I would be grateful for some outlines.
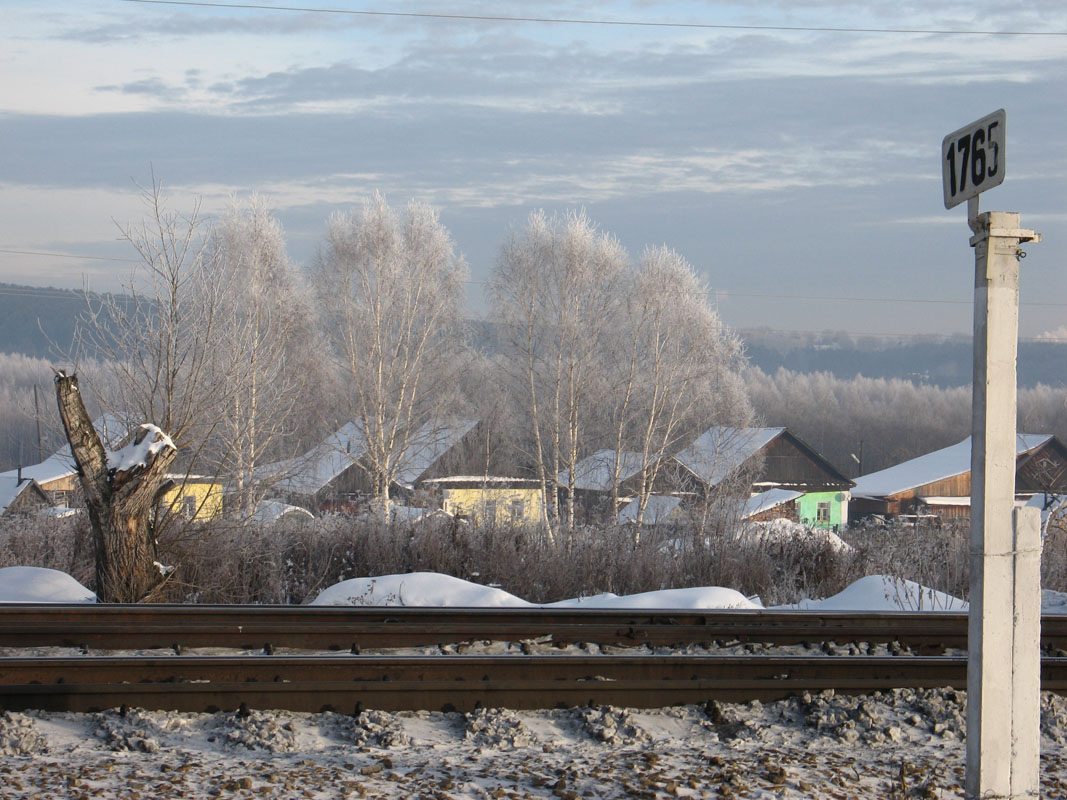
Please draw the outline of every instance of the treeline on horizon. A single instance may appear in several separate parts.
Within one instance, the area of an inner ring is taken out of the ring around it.
[[[862,457],[863,473],[876,471],[959,441],[970,434],[970,387],[942,388],[899,379],[857,377],[845,380],[826,372],[804,373],[781,368],[770,374],[751,366],[742,373],[746,390],[760,424],[787,427],[851,477],[861,474],[856,458]],[[47,359],[0,353],[0,471],[37,463],[39,453],[46,457],[64,444],[52,389],[52,362]],[[1067,442],[1067,390],[1044,385],[1019,389],[1017,426],[1020,432],[1054,434]],[[39,417],[34,408],[34,386],[38,392]],[[38,418],[41,424],[41,440],[38,448]]]

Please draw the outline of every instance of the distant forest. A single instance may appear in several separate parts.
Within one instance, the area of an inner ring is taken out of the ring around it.
[[[742,378],[759,424],[788,427],[851,477],[876,470],[956,442],[969,435],[971,346],[968,337],[915,337],[904,340],[860,339],[842,333],[784,334],[768,330],[741,331],[749,366]],[[49,368],[59,358],[51,343],[64,350],[71,344],[76,319],[86,306],[81,292],[0,284],[0,470],[36,462],[39,452],[50,453],[61,443]],[[1019,431],[1035,433],[1054,433],[1067,441],[1067,345],[1056,342],[1025,341],[1020,343]],[[484,353],[498,347],[492,324],[478,321],[469,327],[474,347]],[[38,443],[33,389],[38,389],[43,432]]]
[[[770,374],[781,368],[800,373],[829,373],[838,378],[851,379],[861,375],[868,378],[903,379],[917,384],[946,388],[970,386],[972,370],[972,338],[968,335],[892,337],[866,337],[837,332],[809,333],[782,333],[767,329],[737,330],[744,341],[749,363]],[[1067,386],[1067,342],[1025,339],[1018,342],[1018,386],[1028,388],[1043,385],[1060,388]]]

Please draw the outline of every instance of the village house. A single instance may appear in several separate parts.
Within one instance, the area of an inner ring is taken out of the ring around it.
[[[904,516],[915,518],[927,517],[939,520],[966,520],[970,518],[971,475],[971,437],[958,443],[877,472],[859,477],[852,492],[853,500],[850,517],[853,521],[872,516],[888,518]],[[1040,496],[1052,497],[1067,492],[1067,448],[1054,436],[1047,434],[1021,434],[1016,436],[1016,501],[1022,505]]]
[[[375,495],[374,481],[367,455],[366,442],[358,422],[349,422],[303,456],[257,469],[257,479],[273,485],[273,492],[294,504],[316,511],[355,512]],[[404,504],[415,500],[419,485],[433,478],[484,473],[487,468],[487,428],[476,420],[460,420],[446,425],[425,425],[412,439],[411,446],[400,457],[400,464],[390,490],[390,497]]]
[[[742,516],[755,519],[788,518],[818,527],[832,528],[846,524],[852,482],[828,461],[784,427],[748,428],[717,426],[708,429],[681,450],[656,463],[643,465],[645,470],[654,469],[653,495],[647,500],[643,522],[667,521],[679,518],[687,507],[699,505],[703,497],[729,480],[741,480],[745,485],[735,487],[740,496],[749,495]],[[616,472],[616,451],[598,451],[575,466],[576,501],[585,509],[603,509],[609,501]],[[623,452],[618,459],[619,521],[636,521],[643,460],[641,454]],[[566,471],[557,478],[564,487],[568,480]]]
[[[8,478],[17,479],[18,475],[36,482],[48,499],[48,504],[55,507],[69,507],[74,508],[84,506],[81,488],[74,459],[69,445],[64,445],[41,463],[22,467],[0,473],[0,478]],[[94,421],[94,425],[105,447],[118,445],[121,439],[126,436],[127,427],[119,418],[111,414],[105,414]]]
[[[532,479],[486,476],[449,476],[422,481],[419,485],[432,495],[435,505],[454,517],[468,519],[480,524],[511,525],[523,526],[539,524],[543,518],[543,495],[540,482]]]
[[[34,514],[48,508],[50,504],[49,498],[35,480],[21,476],[16,472],[0,474],[0,516],[12,516],[22,514]]]
[[[200,475],[169,474],[165,477],[170,484],[161,500],[162,507],[191,521],[205,521],[219,516],[223,511],[223,485],[212,477]]]

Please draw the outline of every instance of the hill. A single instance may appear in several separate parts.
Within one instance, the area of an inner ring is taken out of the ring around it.
[[[19,354],[41,358],[55,357],[55,347],[64,350],[69,348],[72,343],[76,319],[87,308],[83,292],[49,288],[31,287],[0,283],[0,352]]]
[[[763,328],[737,331],[743,337],[750,363],[771,375],[781,367],[801,373],[826,372],[845,380],[860,375],[873,378],[899,378],[918,384],[946,388],[970,385],[972,366],[971,336],[861,337],[839,332],[789,333]],[[87,308],[83,292],[0,283],[0,351],[42,358],[56,357],[53,344],[62,350],[71,346],[77,317]],[[1055,387],[1067,386],[1067,343],[1024,339],[1019,345],[1019,386],[1025,388],[1043,384]],[[471,322],[472,343],[484,351],[492,351],[497,345],[495,333],[488,322]]]
[[[949,388],[970,385],[973,360],[971,336],[919,336],[892,338],[858,337],[838,332],[812,333],[784,333],[766,329],[740,331],[751,364],[771,375],[781,367],[800,373],[826,372],[844,380],[861,375],[872,378],[898,378],[918,384]],[[1067,343],[1055,341],[1021,340],[1018,352],[1018,383],[1021,388],[1030,388],[1042,384],[1054,387],[1067,386]]]

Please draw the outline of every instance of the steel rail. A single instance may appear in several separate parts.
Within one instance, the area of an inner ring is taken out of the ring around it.
[[[966,649],[967,614],[918,612],[863,613],[837,612],[553,609],[399,608],[277,606],[106,605],[48,605],[0,604],[0,647],[61,646],[106,649],[200,648],[352,650],[442,645],[484,640],[517,642],[542,639],[561,645],[583,642],[622,646],[683,646],[689,644],[721,645],[731,643],[804,644],[866,642],[874,644],[895,642],[918,654],[937,654],[953,648]],[[1042,645],[1048,652],[1067,651],[1067,616],[1049,615],[1042,619]]]
[[[107,657],[0,659],[0,708],[11,710],[95,711],[121,706],[197,712],[247,708],[354,713],[367,708],[386,710],[470,710],[480,707],[545,708],[590,705],[657,707],[687,703],[766,701],[831,689],[840,693],[859,694],[902,688],[966,687],[965,657],[765,656],[507,656],[375,656]],[[1045,658],[1042,664],[1042,688],[1067,695],[1067,658]]]

